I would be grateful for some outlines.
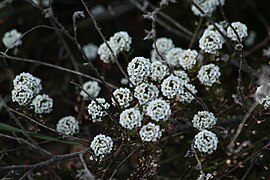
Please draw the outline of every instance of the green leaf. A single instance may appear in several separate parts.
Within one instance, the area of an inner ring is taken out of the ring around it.
[[[45,135],[32,132],[26,131],[30,136],[40,139],[45,140],[56,142],[58,142],[66,144],[75,145],[79,145],[79,143],[71,141],[64,140],[60,140],[54,137],[49,136]],[[5,131],[17,133],[22,133],[24,132],[20,129],[9,125],[4,123],[0,122],[0,131]]]

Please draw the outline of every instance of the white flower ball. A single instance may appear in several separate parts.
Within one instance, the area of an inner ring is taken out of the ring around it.
[[[223,37],[222,37],[218,31],[207,31],[209,30],[205,31],[199,41],[199,47],[205,52],[212,54],[217,54],[218,52],[218,50],[222,49],[222,48],[224,41]]]
[[[97,54],[98,48],[95,44],[91,43],[87,44],[83,46],[83,50],[85,54],[88,59],[92,60],[97,58]]]
[[[265,84],[261,85],[257,88],[257,89],[255,93],[255,98],[258,103],[263,106],[264,106],[265,109],[269,109],[270,107],[270,83]]]
[[[92,142],[91,141],[90,147],[93,151],[95,156],[101,158],[101,159],[106,156],[104,155],[110,154],[113,148],[113,141],[111,137],[103,135],[104,134],[100,134],[96,136],[95,136]]]
[[[71,116],[67,116],[63,118],[58,121],[56,128],[59,133],[70,136],[74,136],[73,135],[78,133],[79,131],[79,122],[74,118],[76,117]]]
[[[218,140],[217,136],[213,132],[206,130],[201,130],[196,136],[195,134],[194,148],[196,148],[199,152],[211,154],[217,149],[217,145],[219,141]]]
[[[174,72],[175,76],[177,76],[180,80],[182,85],[183,83],[183,85],[189,83],[190,81],[190,79],[188,75],[185,71],[181,70],[175,70]]]
[[[199,111],[198,113],[194,115],[192,122],[193,123],[193,127],[199,129],[197,130],[202,130],[211,128],[215,126],[217,121],[217,120],[213,113],[212,112],[204,111]]]
[[[143,126],[140,131],[139,133],[142,141],[147,142],[154,142],[158,141],[161,137],[162,136],[162,132],[159,125],[155,125],[154,123],[149,122],[148,124]]]
[[[127,32],[121,31],[116,33],[110,38],[110,44],[114,47],[115,47],[117,53],[119,53],[125,51],[127,52],[130,51],[131,47],[132,39]]]
[[[184,50],[182,54],[179,59],[179,63],[185,70],[189,70],[194,69],[192,68],[196,65],[197,61],[198,52],[196,50],[192,50],[188,49],[189,50]]]
[[[116,89],[113,93],[113,94],[117,100],[119,104],[122,108],[124,108],[128,107],[133,100],[133,97],[130,90],[127,88],[118,88],[120,89]],[[112,103],[115,107],[116,105],[116,104],[113,98],[112,99]]]
[[[233,41],[238,41],[238,37],[239,37],[241,41],[248,36],[248,30],[246,25],[240,22],[234,22],[230,24],[232,25],[228,27],[227,32],[227,36]],[[238,36],[235,34],[235,30],[238,35]],[[232,26],[233,28],[230,27]],[[234,31],[233,29],[234,27]]]
[[[159,82],[163,80],[165,76],[167,76],[169,74],[169,70],[167,66],[161,62],[159,61],[154,61],[156,62],[152,62],[151,65],[151,74],[150,76],[153,81],[155,81]]]
[[[141,122],[143,118],[143,116],[139,110],[135,108],[125,109],[120,115],[120,119],[119,122],[121,126],[130,130],[135,129],[133,128],[137,128],[141,126]]]
[[[181,92],[180,90],[179,97],[179,101],[181,102],[190,103],[195,99],[194,95],[198,92],[197,91],[194,85],[190,84],[186,84],[184,85],[185,87]],[[188,91],[190,91],[194,94],[192,94]]]
[[[150,60],[143,57],[136,57],[128,64],[127,71],[130,78],[130,81],[135,84],[139,84],[144,81],[150,76],[151,70],[151,65]]]
[[[116,57],[118,53],[117,54],[116,47],[114,46],[109,42],[107,42],[113,52],[113,55],[106,43],[105,42],[101,44],[98,49],[97,53],[102,61],[105,63],[114,63],[115,61],[114,54],[115,56]]]
[[[156,121],[167,121],[171,114],[170,104],[165,101],[160,99],[157,99],[152,101],[148,104],[146,111],[146,114],[151,117],[151,119],[155,120]]]
[[[3,37],[2,41],[6,48],[7,48],[11,49],[18,46],[22,44],[22,41],[18,39],[22,36],[22,33],[19,32],[15,29],[14,29],[10,31],[5,33]]]
[[[175,67],[179,66],[179,59],[181,56],[184,50],[181,48],[173,48],[167,52],[166,55],[166,59],[169,65],[173,66],[171,67]]]
[[[93,81],[88,81],[84,83],[82,87],[84,89],[80,91],[80,94],[83,98],[85,100],[89,99],[89,98],[88,94],[89,94],[94,97],[97,97],[99,94],[101,90],[101,88],[98,83],[99,82]],[[86,91],[87,93],[83,92]]]
[[[150,101],[158,97],[159,93],[159,91],[158,89],[154,84],[150,83],[151,84],[147,83],[143,83],[137,86],[136,87],[134,91],[134,96],[138,101],[141,104],[145,104]]]
[[[13,81],[14,88],[15,87],[19,85],[24,85],[31,89],[32,91],[33,89],[34,95],[35,95],[39,93],[42,89],[41,81],[40,79],[35,77],[29,73],[26,73],[24,72],[16,76],[14,80]]]
[[[219,4],[219,0],[194,0],[195,3],[202,9],[204,13],[202,13],[199,9],[198,10],[196,6],[192,6],[192,10],[195,15],[203,17],[206,16],[211,16],[211,15],[216,9]],[[220,0],[220,4],[223,6],[225,4],[225,0]]]
[[[110,108],[110,104],[106,102],[107,101],[103,98],[97,98],[96,101],[92,100],[90,104],[88,106],[88,113],[90,117],[90,118],[93,122],[93,123],[97,122],[101,122],[103,117],[105,117],[108,113],[105,111],[108,110]]]
[[[35,94],[33,90],[31,89],[26,85],[18,84],[20,85],[15,86],[13,90],[12,91],[12,100],[13,102],[17,102],[20,106],[25,106],[30,104]]]
[[[158,38],[156,41],[156,45],[157,49],[160,54],[164,55],[164,53],[165,53],[175,47],[174,46],[174,45],[172,40],[168,38],[164,37],[160,37],[162,38]],[[155,49],[155,44],[152,45],[153,49]]]
[[[209,65],[205,65],[201,67],[199,71],[197,76],[200,82],[206,86],[210,87],[215,83],[220,83],[219,80],[220,74],[221,76],[220,70],[221,69],[217,66],[213,64],[207,64]]]
[[[53,108],[53,99],[48,96],[49,95],[44,94],[42,95],[37,95],[33,100],[31,104],[31,105],[34,110],[36,114],[47,114],[51,112],[52,112]]]
[[[170,75],[170,76],[163,80],[162,84],[161,85],[161,91],[163,95],[169,99],[172,99],[182,91],[183,91],[183,85],[187,83],[183,82],[182,82],[180,78],[176,76],[172,75]]]

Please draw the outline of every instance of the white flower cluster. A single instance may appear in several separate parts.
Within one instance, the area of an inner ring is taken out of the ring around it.
[[[10,31],[5,33],[3,37],[2,41],[6,48],[12,49],[13,48],[18,46],[22,44],[22,41],[18,39],[20,38],[22,34],[15,29],[14,29]]]
[[[103,135],[104,134],[100,134],[96,136],[95,136],[92,142],[91,141],[90,147],[93,151],[95,156],[100,158],[101,159],[106,155],[111,153],[111,152],[113,148],[113,141],[111,137]]]
[[[154,61],[158,61],[162,60],[160,56],[160,55],[165,58],[167,52],[173,48],[174,48],[174,45],[172,40],[168,38],[164,37],[161,37],[156,40],[155,44],[152,45],[153,49],[151,53],[151,60]],[[156,48],[159,51],[157,52],[156,53]]]
[[[154,123],[149,122],[148,124],[143,126],[140,131],[139,133],[142,141],[149,142],[154,142],[160,139],[162,135],[162,132],[159,125],[155,125]]]
[[[106,63],[114,62],[114,57],[115,56],[116,58],[118,55],[118,54],[124,51],[128,52],[131,48],[131,44],[132,40],[128,33],[123,31],[121,31],[116,33],[109,39],[111,40],[107,41],[107,45],[105,42],[100,45],[97,52],[103,62]],[[108,44],[113,52],[114,53],[112,54],[108,46]]]
[[[183,86],[185,83],[181,81],[182,80],[178,77],[173,75],[170,75],[170,76],[163,80],[162,84],[161,85],[161,91],[163,95],[169,99],[175,98],[175,96],[179,94],[180,90],[181,92],[183,88]]]
[[[155,81],[159,82],[163,80],[165,76],[167,76],[169,74],[169,70],[168,67],[161,62],[159,61],[155,61],[151,63],[151,74],[150,76],[153,81]]]
[[[106,102],[107,101],[103,98],[96,98],[96,101],[92,100],[90,104],[88,106],[88,112],[90,116],[90,118],[93,122],[93,123],[97,122],[101,122],[103,117],[105,117],[107,114],[106,109],[107,111],[110,107],[110,104]]]
[[[186,49],[188,50],[184,50],[179,59],[179,63],[185,70],[189,70],[194,69],[192,68],[196,65],[197,61],[198,52],[196,50]]]
[[[175,70],[174,72],[175,76],[177,76],[180,80],[181,84],[186,84],[190,82],[190,78],[189,78],[187,73],[185,71],[181,70]]]
[[[265,109],[269,109],[270,107],[270,83],[265,84],[261,85],[260,85],[257,89],[255,93],[255,97],[257,102],[261,105],[264,106]]]
[[[130,90],[127,88],[118,88],[120,89],[116,89],[113,93],[113,94],[121,107],[124,108],[128,107],[133,100],[133,97]],[[115,107],[116,105],[116,104],[113,98],[112,99],[112,103]]]
[[[143,83],[137,86],[136,87],[134,91],[134,96],[138,101],[141,105],[144,104],[145,104],[150,101],[158,97],[159,93],[159,91],[158,89],[154,84],[150,83]]]
[[[170,104],[168,103],[164,100],[160,99],[157,99],[150,102],[147,107],[146,114],[152,118],[150,119],[152,119],[158,122],[159,121],[166,121],[169,117],[171,114]]]
[[[13,84],[14,88],[12,91],[12,98],[13,102],[17,102],[20,106],[24,106],[29,105],[29,104],[34,97],[42,90],[41,80],[40,79],[35,77],[29,73],[24,73],[24,72],[18,75],[17,75],[13,81]]]
[[[35,3],[36,5],[45,6],[43,7],[48,7],[50,4],[50,0],[32,0],[34,4]]]
[[[197,91],[194,85],[190,84],[185,84],[184,86],[186,87],[181,89],[183,90],[179,92],[179,101],[182,102],[191,103],[195,98],[193,94],[196,94],[197,92]]]
[[[41,81],[39,78],[35,77],[29,73],[24,72],[18,75],[17,75],[13,81],[13,85],[14,87],[12,91],[12,100],[13,102],[17,102],[20,106],[25,106],[31,109],[34,109],[35,114],[45,114],[50,113],[53,109],[53,99],[49,97],[49,96],[45,94],[39,95],[39,94],[42,89]]]
[[[200,111],[195,115],[194,116],[192,122],[193,123],[193,127],[198,129],[199,130],[208,129],[214,127],[216,124],[217,120],[213,113],[212,112],[204,111]]]
[[[36,114],[43,114],[52,112],[53,108],[53,99],[48,96],[49,95],[44,94],[42,95],[37,95],[33,100],[31,104],[32,108],[33,107]]]
[[[80,91],[80,94],[83,98],[85,100],[89,99],[89,98],[88,94],[94,97],[97,97],[99,94],[101,90],[101,88],[98,83],[99,82],[93,81],[88,81],[84,83],[82,87],[84,89]],[[85,91],[87,92],[84,92]]]
[[[199,71],[197,76],[200,82],[206,86],[210,87],[215,83],[219,83],[219,78],[221,74],[220,72],[220,68],[214,64],[209,64],[202,66]]]
[[[203,153],[206,153],[211,154],[217,149],[217,145],[219,141],[218,140],[217,136],[213,132],[206,130],[201,130],[196,136],[195,134],[194,148],[195,148],[199,151]]]
[[[178,67],[179,65],[179,60],[181,56],[184,51],[182,48],[172,48],[172,49],[168,51],[166,55],[166,59],[169,65],[173,67]]]
[[[225,41],[221,34],[216,30],[215,30],[213,25],[210,25],[204,32],[202,36],[199,41],[199,47],[205,52],[212,54],[217,54],[218,52],[218,50],[222,49],[223,44]],[[219,27],[218,25],[219,29],[223,29],[220,25]]]
[[[230,24],[232,25],[228,27],[227,30],[227,36],[233,41],[238,41],[238,37],[240,41],[241,41],[248,36],[248,30],[246,25],[240,22],[234,22]]]
[[[127,70],[130,80],[133,84],[139,84],[146,80],[150,75],[151,71],[151,65],[150,60],[143,57],[135,57],[128,65]]]
[[[139,110],[135,108],[125,109],[120,115],[120,119],[119,122],[121,126],[130,130],[135,129],[133,128],[137,128],[141,126],[141,122],[143,118],[143,116]]]
[[[77,133],[79,132],[79,122],[74,118],[76,117],[71,116],[67,116],[63,118],[58,121],[56,128],[58,132],[65,135],[72,136]]]
[[[195,15],[203,17],[206,16],[211,16],[211,14],[215,11],[219,4],[220,1],[220,5],[224,6],[223,5],[225,4],[225,0],[194,0],[194,4],[195,3],[200,7],[203,12],[203,13],[195,6],[193,4],[192,9],[192,10]]]
[[[88,59],[92,60],[97,58],[97,54],[98,48],[95,44],[91,43],[89,43],[83,46],[83,50],[85,54]]]

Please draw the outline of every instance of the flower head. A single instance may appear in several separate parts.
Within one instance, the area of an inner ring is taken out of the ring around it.
[[[214,127],[217,121],[217,120],[213,113],[212,112],[204,111],[200,111],[195,115],[194,116],[192,122],[193,123],[193,127],[196,128],[200,130],[207,129]]]
[[[97,122],[101,122],[103,117],[105,117],[107,114],[106,110],[108,110],[110,106],[110,104],[106,102],[107,101],[103,98],[97,98],[96,101],[92,100],[90,104],[88,106],[88,112],[90,116],[90,118],[94,123]]]
[[[221,74],[220,72],[220,68],[214,64],[210,64],[202,66],[200,70],[199,71],[197,76],[200,82],[206,86],[210,87],[215,83],[219,83],[219,78]]]
[[[44,94],[42,95],[37,95],[33,100],[31,104],[31,105],[34,109],[35,113],[40,114],[46,114],[50,113],[53,109],[53,99],[48,96],[49,95]]]
[[[95,156],[96,156],[102,159],[104,156],[111,153],[113,146],[113,141],[111,137],[103,135],[104,134],[100,134],[96,136],[95,136],[93,140],[90,145],[90,147],[93,151]]]
[[[87,100],[85,99],[89,99],[88,94],[89,94],[94,97],[97,97],[99,94],[101,90],[101,88],[98,83],[99,82],[93,81],[88,81],[84,83],[82,87],[84,89],[82,90],[81,90],[80,94],[83,98],[83,99]],[[85,91],[87,92],[84,92]]]
[[[69,135],[72,136],[77,133],[79,132],[79,122],[74,118],[76,117],[71,116],[67,116],[59,120],[56,127],[57,131],[65,135]]]
[[[159,125],[155,125],[154,123],[149,122],[148,124],[143,126],[140,131],[139,133],[142,141],[149,142],[153,142],[157,141],[161,138],[162,134],[162,132]]]
[[[135,108],[125,109],[120,115],[120,119],[119,122],[121,126],[130,130],[132,130],[133,129],[141,126],[141,122],[143,118],[143,116],[139,110]]]
[[[151,117],[151,119],[155,120],[156,121],[166,121],[169,117],[171,114],[170,103],[169,105],[166,101],[159,99],[157,99],[150,102],[147,107],[146,114]]]
[[[217,145],[219,141],[218,140],[217,136],[213,132],[206,130],[201,130],[196,136],[195,134],[194,148],[196,148],[199,152],[211,154],[217,149]]]
[[[22,41],[18,39],[20,38],[22,34],[15,29],[14,29],[10,31],[5,33],[2,40],[4,45],[6,46],[4,47],[11,49],[18,46],[22,44]]]

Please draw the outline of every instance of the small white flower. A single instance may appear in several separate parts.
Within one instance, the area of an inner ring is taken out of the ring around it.
[[[111,137],[103,135],[104,134],[100,134],[96,136],[95,136],[93,140],[90,145],[90,147],[93,151],[95,156],[100,158],[102,159],[105,155],[110,154],[113,148],[113,141]]]
[[[194,100],[195,99],[194,95],[192,95],[197,93],[197,91],[194,85],[190,84],[186,84],[184,85],[185,87],[181,92],[180,90],[179,97],[179,101],[182,102],[191,103],[193,99]],[[192,94],[188,91],[191,91],[193,94]]]
[[[218,140],[217,136],[213,132],[206,130],[201,130],[196,136],[195,134],[194,148],[196,148],[199,152],[211,154],[217,149],[217,145],[219,141]]]
[[[97,58],[97,54],[98,48],[95,44],[91,43],[90,43],[88,44],[87,44],[83,46],[83,50],[88,59],[92,60]]]
[[[118,88],[120,89],[116,89],[113,93],[113,94],[117,100],[119,104],[122,108],[124,108],[128,107],[133,100],[133,97],[129,89],[127,88]],[[112,103],[115,107],[116,104],[113,98],[112,99]]]
[[[73,136],[73,135],[78,133],[79,131],[79,122],[74,118],[76,117],[71,116],[67,116],[59,120],[56,127],[57,131],[65,135],[68,135]]]
[[[187,73],[185,71],[181,70],[175,70],[174,72],[175,76],[179,77],[177,78],[180,78],[181,84],[184,84],[182,85],[189,83],[190,82],[190,78],[189,78]]]
[[[53,109],[53,99],[51,98],[47,95],[43,94],[44,95],[37,95],[33,100],[31,104],[31,105],[34,109],[35,113],[40,114],[50,113]]]
[[[192,6],[192,10],[195,15],[203,17],[206,16],[211,16],[211,15],[216,9],[219,4],[219,1],[222,6],[225,4],[225,0],[219,0],[221,1],[217,0],[194,0],[195,3],[202,9],[204,13],[201,12],[196,6]]]
[[[227,31],[227,35],[230,39],[234,41],[238,41],[238,37],[240,38],[240,42],[241,41],[248,36],[248,30],[246,25],[240,22],[234,22],[230,24],[232,25],[228,27]],[[233,28],[230,27],[232,26]],[[235,34],[237,33],[237,35]],[[235,32],[236,30],[236,33]]]
[[[193,123],[193,127],[198,129],[199,130],[208,129],[214,127],[216,124],[217,120],[213,113],[212,112],[204,111],[200,111],[195,115],[194,116],[192,122]]]
[[[169,65],[173,66],[171,67],[175,67],[179,66],[179,59],[181,56],[184,50],[181,48],[173,48],[167,52],[166,55],[166,59]]]
[[[270,107],[270,83],[266,83],[268,84],[263,84],[258,87],[255,93],[255,98],[256,100],[259,104],[264,106],[264,108],[269,109]]]
[[[114,54],[116,58],[117,55],[117,52],[115,47],[113,46],[112,45],[110,42],[106,42],[109,44],[107,45],[105,42],[101,44],[98,49],[97,53],[102,61],[105,63],[112,63],[110,62],[114,63],[115,61]],[[112,53],[109,48],[110,47],[112,51]],[[109,45],[109,47],[107,46]]]
[[[212,54],[217,54],[218,52],[218,50],[222,49],[222,48],[224,41],[223,37],[221,35],[218,31],[214,30],[206,30],[203,34],[199,41],[199,47],[205,52]]]
[[[151,117],[151,119],[155,120],[156,121],[164,121],[168,120],[168,119],[171,114],[170,103],[169,105],[166,101],[159,99],[158,99],[151,101],[148,105],[146,110],[146,114]]]
[[[197,61],[198,52],[196,50],[192,50],[188,49],[189,50],[184,50],[182,54],[179,59],[179,63],[185,70],[189,70],[194,69],[192,68],[196,65]]]
[[[210,180],[214,178],[212,174],[208,173],[205,175],[205,173],[204,173],[200,174],[200,176],[196,179],[199,180]]]
[[[103,117],[105,117],[107,114],[106,109],[107,111],[110,107],[110,104],[106,102],[107,101],[103,98],[97,98],[96,101],[92,100],[90,104],[88,106],[88,114],[90,115],[90,119],[94,122],[93,123],[97,122],[101,122]],[[95,102],[97,101],[98,103]]]
[[[178,77],[173,75],[170,75],[170,76],[163,80],[162,84],[161,85],[161,91],[163,95],[169,99],[175,98],[176,94],[177,95],[183,91],[183,85],[187,83],[184,81],[180,81],[182,80]]]
[[[35,94],[33,90],[28,87],[29,86],[18,84],[20,85],[15,86],[13,90],[12,91],[12,100],[13,102],[17,102],[20,106],[24,106],[29,105],[29,104],[33,98]]]
[[[121,125],[121,126],[130,130],[131,130],[135,128],[137,128],[141,126],[141,122],[143,118],[143,116],[138,109],[135,108],[125,109],[120,115],[120,119],[119,122]]]
[[[172,40],[168,38],[164,37],[160,37],[162,38],[158,38],[156,41],[156,46],[159,53],[163,55],[173,48],[174,48],[174,45]],[[152,46],[155,50],[155,44],[154,44]]]
[[[151,65],[150,60],[143,57],[136,57],[128,64],[127,71],[130,78],[130,81],[135,84],[139,84],[145,80],[150,76],[151,70]]]
[[[83,98],[85,100],[89,99],[89,98],[88,94],[89,94],[94,97],[97,97],[99,94],[101,90],[101,88],[98,83],[99,82],[93,81],[88,81],[84,83],[82,87],[84,89],[80,91],[80,94]],[[86,91],[87,93],[83,92]]]
[[[220,72],[220,68],[217,66],[213,64],[210,64],[202,66],[200,70],[199,71],[197,76],[200,82],[206,86],[210,87],[215,83],[219,83],[219,78],[221,74]]]
[[[22,33],[19,32],[15,29],[14,29],[10,31],[5,33],[3,37],[2,41],[6,48],[7,48],[11,49],[18,46],[22,44],[22,41],[18,39],[22,36]]]
[[[121,78],[120,83],[124,85],[127,85],[129,82],[127,78]]]
[[[157,141],[161,138],[162,134],[162,132],[159,125],[155,125],[154,123],[149,122],[148,124],[143,126],[140,131],[139,133],[142,141],[149,142],[153,142]]]
[[[150,76],[153,81],[158,81],[158,82],[164,79],[164,77],[168,75],[169,74],[169,70],[167,66],[161,62],[159,61],[155,61],[151,63],[151,74]]]
[[[134,91],[134,97],[138,100],[140,104],[145,104],[150,101],[158,97],[159,93],[159,91],[158,89],[154,84],[150,83],[151,84],[145,83],[143,83],[137,86],[136,87]]]
[[[115,33],[110,39],[110,41],[109,39],[111,45],[116,49],[117,54],[121,52],[126,51],[126,52],[130,51],[131,47],[132,39],[127,32],[122,31]]]
[[[35,95],[39,93],[42,89],[41,80],[39,78],[35,77],[29,73],[24,73],[24,72],[16,76],[14,80],[13,81],[13,86],[15,87],[19,85],[24,85],[31,89],[32,91],[33,89],[34,95]]]

